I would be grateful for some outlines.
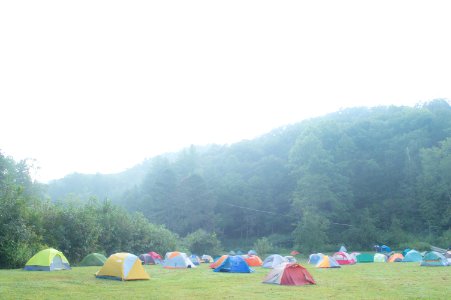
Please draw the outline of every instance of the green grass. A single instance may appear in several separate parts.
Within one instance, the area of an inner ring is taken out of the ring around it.
[[[204,264],[197,269],[167,270],[159,266],[145,266],[152,279],[145,281],[131,281],[125,282],[97,279],[93,275],[100,267],[75,267],[70,271],[44,272],[31,272],[19,270],[0,270],[0,299],[155,299],[451,299],[451,267],[420,267],[418,263],[374,263],[345,266],[340,269],[318,269],[303,262],[317,282],[317,285],[295,287],[261,284],[262,279],[270,270],[261,268],[254,268],[257,272],[250,274],[237,274],[215,273]]]

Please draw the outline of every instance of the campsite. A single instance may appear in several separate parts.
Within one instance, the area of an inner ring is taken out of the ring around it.
[[[329,299],[403,299],[407,298],[424,299],[447,299],[451,293],[451,268],[424,268],[415,263],[381,264],[358,264],[335,269],[318,269],[308,264],[306,260],[301,260],[301,264],[307,268],[316,281],[317,285],[299,286],[280,286],[261,283],[269,270],[261,267],[254,267],[255,272],[246,274],[217,273],[212,271],[207,264],[201,264],[198,268],[178,270],[166,269],[158,265],[144,265],[145,269],[151,280],[135,281],[97,280],[94,275],[101,267],[73,267],[71,271],[48,272],[28,272],[21,270],[0,270],[0,293],[3,299],[120,299],[128,298],[139,299]]]

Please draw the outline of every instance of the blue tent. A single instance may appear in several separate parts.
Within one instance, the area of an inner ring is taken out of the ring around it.
[[[221,265],[214,269],[214,272],[221,272],[240,273],[250,273],[254,271],[249,266],[244,259],[240,256],[229,256],[224,260]]]
[[[311,254],[309,257],[308,263],[311,264],[315,264],[315,265],[321,261],[323,259],[324,255],[325,254],[319,253],[315,253],[317,254]]]
[[[382,253],[383,252],[387,252],[387,253],[391,252],[391,248],[385,245],[382,245],[380,249]]]
[[[423,259],[420,265],[423,266],[447,266],[449,265],[448,261],[445,256],[438,252],[432,251],[431,252],[427,252],[423,258]]]
[[[402,253],[404,257],[405,255],[406,257],[406,254],[412,249],[408,248],[405,248],[407,249],[404,249]]]

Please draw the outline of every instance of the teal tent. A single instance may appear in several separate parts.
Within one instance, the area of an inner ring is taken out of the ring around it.
[[[438,252],[434,251],[429,251],[431,252],[427,252],[423,258],[420,265],[423,266],[449,266],[448,261],[445,256]]]
[[[415,250],[409,250],[411,251],[407,252],[402,261],[403,262],[421,262],[423,259],[422,255],[417,251]]]
[[[374,262],[374,255],[372,254],[366,253],[362,253],[356,256],[357,260],[357,263],[370,263]]]

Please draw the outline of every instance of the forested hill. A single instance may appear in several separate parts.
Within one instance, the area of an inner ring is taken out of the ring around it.
[[[253,140],[244,141],[228,146],[190,147],[172,157],[161,156],[150,159],[142,166],[146,175],[133,177],[130,182],[109,182],[97,190],[90,177],[83,178],[84,184],[77,186],[71,184],[72,176],[50,183],[49,190],[54,200],[66,194],[108,196],[129,210],[140,210],[151,222],[163,224],[171,230],[183,236],[200,228],[216,232],[221,239],[253,239],[266,236],[275,244],[286,247],[297,246],[304,250],[318,250],[344,243],[357,249],[368,249],[375,243],[386,243],[394,246],[423,241],[447,247],[451,246],[451,107],[446,100],[435,100],[416,107],[386,107],[346,109],[332,114],[280,128]],[[96,175],[107,183],[110,177]],[[128,188],[122,193],[123,183]]]

